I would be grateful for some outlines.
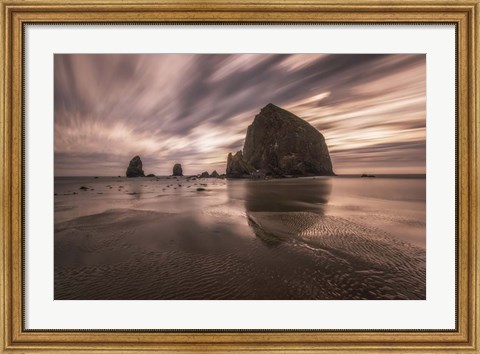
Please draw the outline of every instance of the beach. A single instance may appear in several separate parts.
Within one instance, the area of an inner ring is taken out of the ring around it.
[[[55,300],[85,299],[204,300],[227,299],[265,300],[288,299],[304,300],[407,299],[417,300],[426,298],[426,267],[425,176],[399,176],[364,178],[348,176],[259,180],[210,178],[189,180],[185,177],[150,177],[136,178],[114,177],[56,177],[54,202],[55,214],[54,257]]]

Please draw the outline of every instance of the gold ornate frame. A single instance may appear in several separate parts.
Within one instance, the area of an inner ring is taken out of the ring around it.
[[[231,0],[210,0],[206,2],[182,0],[151,1],[129,0],[0,0],[2,81],[0,133],[3,139],[0,148],[4,166],[0,173],[2,197],[2,235],[0,242],[2,257],[0,277],[1,351],[6,353],[15,352],[99,352],[106,353],[158,351],[163,352],[177,351],[184,352],[225,351],[248,352],[254,351],[287,352],[368,352],[375,353],[394,352],[479,353],[480,305],[479,271],[478,208],[479,156],[478,152],[479,116],[479,53],[480,0],[406,0],[400,3],[386,0],[249,0],[242,2]],[[235,22],[270,23],[304,22],[341,23],[454,23],[457,29],[457,184],[458,235],[457,264],[457,329],[452,331],[328,331],[320,332],[298,331],[213,332],[85,331],[30,331],[23,328],[23,262],[22,229],[24,214],[22,199],[23,195],[23,119],[22,88],[23,28],[25,23],[100,23],[191,22],[199,23],[212,22],[230,23]]]

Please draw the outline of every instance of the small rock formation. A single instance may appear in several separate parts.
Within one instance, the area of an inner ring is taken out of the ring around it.
[[[210,175],[211,178],[219,178],[220,176],[216,170],[214,170]]]
[[[205,172],[201,173],[200,178],[209,178],[210,176],[206,170]]]
[[[135,156],[130,162],[128,167],[126,171],[126,177],[143,177],[145,176],[144,172],[142,168],[143,167],[142,162],[139,156]]]
[[[285,176],[313,176],[318,175],[329,176],[334,175],[327,145],[322,134],[307,122],[293,114],[281,108],[269,103],[256,116],[253,122],[248,128],[244,144],[243,155],[239,152],[233,156],[229,154],[227,164],[227,177],[241,177],[245,175],[259,172],[266,175],[278,177]]]
[[[149,174],[145,177],[155,177],[155,174]]]
[[[255,172],[255,168],[244,160],[242,151],[238,151],[235,155],[229,154],[227,160],[226,176],[230,178],[236,178],[249,177],[251,173]]]
[[[176,163],[173,168],[173,176],[183,176],[183,172],[181,164],[177,163]]]

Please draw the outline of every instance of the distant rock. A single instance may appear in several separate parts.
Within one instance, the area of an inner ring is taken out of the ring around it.
[[[219,178],[220,176],[215,169],[210,175],[211,178]]]
[[[209,178],[210,176],[208,172],[206,171],[202,173],[201,172],[200,178]]]
[[[173,170],[173,176],[183,176],[183,172],[181,164],[178,163],[174,165]]]
[[[149,174],[145,177],[155,177],[155,175],[153,174]]]
[[[238,151],[235,155],[229,154],[227,159],[226,176],[230,178],[234,178],[249,177],[251,173],[255,172],[255,168],[244,160],[242,151]]]
[[[202,187],[195,189],[198,191],[205,191],[205,188],[200,188]]]
[[[334,175],[327,145],[323,136],[318,130],[302,119],[287,111],[270,103],[257,114],[252,124],[248,127],[242,157],[238,153],[234,156],[229,155],[227,163],[227,177],[237,177],[236,175],[248,172],[250,174],[254,172],[276,177],[293,176],[309,176],[322,175],[327,176]]]
[[[375,176],[376,175],[362,174],[361,177],[364,178],[374,178]]]
[[[142,162],[139,156],[135,156],[130,162],[128,167],[126,171],[126,176],[129,177],[143,177],[145,176],[144,172],[142,168],[143,167]]]

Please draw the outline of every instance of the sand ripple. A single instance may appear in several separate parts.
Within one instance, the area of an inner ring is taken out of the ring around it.
[[[331,289],[335,289],[335,296],[357,298],[420,299],[425,298],[425,250],[395,239],[381,230],[360,223],[352,219],[330,216],[324,216],[307,212],[294,212],[292,213],[251,213],[250,218],[252,227],[256,230],[257,236],[263,237],[267,236],[267,242],[271,243],[273,239],[292,244],[303,249],[307,249],[318,255],[314,269],[315,277],[320,281],[329,283]]]
[[[204,218],[214,218],[208,222],[196,219],[190,215],[179,215],[137,210],[111,210],[104,213],[79,218],[55,225],[55,299],[425,299],[425,251],[421,249],[396,240],[380,230],[364,225],[358,221],[306,212],[248,212],[248,226],[245,218],[230,218],[220,213],[205,213]]]

